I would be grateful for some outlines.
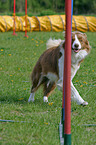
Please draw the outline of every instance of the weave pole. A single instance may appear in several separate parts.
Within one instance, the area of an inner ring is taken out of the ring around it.
[[[25,33],[24,37],[27,37],[28,39],[27,30],[27,0],[25,0]]]
[[[65,5],[66,21],[66,26],[65,41],[65,55],[64,60],[65,58],[64,63],[64,74],[63,79],[64,79],[63,83],[64,81],[63,85],[64,83],[63,88],[63,94],[64,102],[63,100],[64,105],[63,105],[65,113],[63,114],[65,115],[64,120],[65,118],[64,123],[64,145],[71,145],[71,26],[72,22],[71,24],[72,17],[71,12],[72,14],[71,4],[72,6],[71,0],[65,0]]]
[[[17,34],[15,32],[15,22],[16,24],[15,19],[15,0],[14,0],[13,13],[13,20],[14,18],[13,27],[13,34],[11,34],[17,36]]]
[[[71,145],[71,34],[72,22],[73,0],[65,0],[65,5],[66,21],[66,25],[65,40],[65,44],[64,65],[63,83],[63,91],[62,104],[62,108],[61,121],[59,125],[60,142],[61,145]]]

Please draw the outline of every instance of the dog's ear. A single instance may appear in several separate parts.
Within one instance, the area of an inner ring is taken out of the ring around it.
[[[87,37],[86,33],[83,33],[83,37],[84,35],[87,39]]]
[[[81,32],[78,31],[73,31],[72,34],[77,34]]]
[[[91,50],[92,49],[90,45],[89,44],[88,40],[85,42],[87,42],[86,45],[86,49],[89,54]],[[87,36],[86,35],[86,37],[87,37]]]

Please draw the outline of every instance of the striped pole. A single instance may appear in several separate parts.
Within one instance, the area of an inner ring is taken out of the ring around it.
[[[25,33],[24,37],[27,37],[28,39],[27,30],[27,0],[25,0]]]
[[[65,110],[64,116],[65,114],[64,120],[65,118],[64,123],[64,145],[71,145],[71,23],[72,17],[71,12],[72,14],[72,9],[71,4],[72,6],[71,0],[65,0],[65,6],[66,10],[65,8],[66,18],[66,26],[65,41],[65,50],[64,65],[64,77],[63,75],[64,83],[63,89],[64,93],[62,94],[64,94],[63,99],[64,97],[64,112]]]
[[[15,32],[15,22],[16,24],[15,19],[15,0],[14,0],[13,13],[13,20],[14,18],[13,27],[13,34],[11,34],[17,36],[17,34]]]
[[[60,142],[61,145],[71,145],[71,36],[72,22],[73,6],[73,0],[65,0],[65,5],[66,21],[66,25],[65,42],[64,63],[64,67],[63,84],[63,91],[62,106],[62,110],[61,121],[59,125]]]

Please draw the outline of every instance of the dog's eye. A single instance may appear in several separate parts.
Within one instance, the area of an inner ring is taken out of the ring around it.
[[[82,40],[81,38],[80,42],[84,41]]]

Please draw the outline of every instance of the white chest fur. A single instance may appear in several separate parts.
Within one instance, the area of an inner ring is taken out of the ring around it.
[[[72,51],[71,60],[71,81],[75,75],[77,71],[80,67],[79,62],[83,59],[85,59],[83,58],[87,55],[86,51],[82,50],[84,51],[81,51],[77,54]],[[63,81],[63,77],[64,65],[64,50],[62,47],[60,51],[62,54],[62,55],[58,61],[59,73],[59,80],[60,82]]]

